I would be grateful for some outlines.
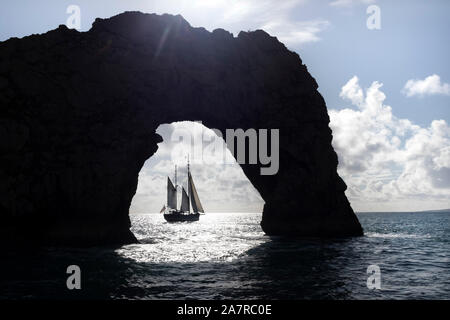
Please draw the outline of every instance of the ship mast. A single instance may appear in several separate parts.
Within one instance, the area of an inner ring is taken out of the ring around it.
[[[188,174],[189,176],[190,168],[189,159],[189,155],[188,153],[187,162],[187,168]]]
[[[187,161],[187,170],[188,176],[187,174],[188,178],[187,182],[188,184],[188,198],[190,202],[190,196],[191,196],[190,192],[189,183],[189,177],[190,169],[189,158],[189,154],[188,152]],[[190,213],[190,209],[189,207],[189,211]]]
[[[177,188],[177,165],[175,165],[175,178],[174,176],[175,180],[174,178],[175,184],[175,188]]]

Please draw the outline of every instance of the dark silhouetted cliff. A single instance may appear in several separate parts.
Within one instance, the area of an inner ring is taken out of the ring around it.
[[[202,28],[193,28],[180,16],[147,14],[129,12],[107,19],[97,19],[90,31],[81,33],[62,26],[45,34],[0,42],[0,237],[4,239],[75,245],[126,243],[136,241],[129,229],[128,209],[136,190],[139,171],[146,160],[154,154],[161,139],[154,131],[160,124],[184,120],[201,120],[209,128],[278,128],[280,132],[280,168],[277,175],[261,177],[258,165],[243,165],[243,170],[265,201],[261,225],[268,235],[328,236],[350,236],[362,234],[362,229],[344,193],[346,186],[337,173],[337,157],[331,145],[332,136],[325,102],[317,90],[317,85],[298,56],[264,31],[242,32],[236,37],[221,29],[209,32]]]

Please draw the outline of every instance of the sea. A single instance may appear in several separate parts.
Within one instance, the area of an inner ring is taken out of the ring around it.
[[[0,266],[0,299],[124,299],[141,300],[166,299],[373,299],[450,299],[450,212],[445,212],[359,213],[358,217],[365,231],[365,236],[342,239],[297,239],[267,236],[262,231],[259,224],[262,214],[238,213],[212,213],[201,216],[200,221],[187,223],[166,223],[161,214],[148,214],[132,215],[132,230],[141,243],[115,247],[99,247],[80,249],[69,248],[13,249],[3,248]],[[71,274],[66,272],[69,265],[78,265],[80,272],[80,289],[68,290],[67,281]]]

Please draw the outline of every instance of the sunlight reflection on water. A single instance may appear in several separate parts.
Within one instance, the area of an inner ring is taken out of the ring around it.
[[[203,262],[226,261],[230,262],[241,257],[245,252],[267,240],[259,225],[254,224],[255,218],[260,220],[260,214],[253,215],[236,213],[218,214],[211,214],[201,215],[200,221],[195,222],[167,223],[161,215],[155,214],[136,215],[132,216],[132,231],[142,244],[125,246],[118,250],[116,253],[139,262],[182,262],[186,263],[193,262]]]

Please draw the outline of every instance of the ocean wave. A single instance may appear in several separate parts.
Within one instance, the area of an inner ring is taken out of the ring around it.
[[[367,237],[372,238],[412,238],[416,239],[421,238],[431,238],[431,236],[429,235],[410,234],[402,233],[383,233],[371,232],[367,232],[366,235]]]

